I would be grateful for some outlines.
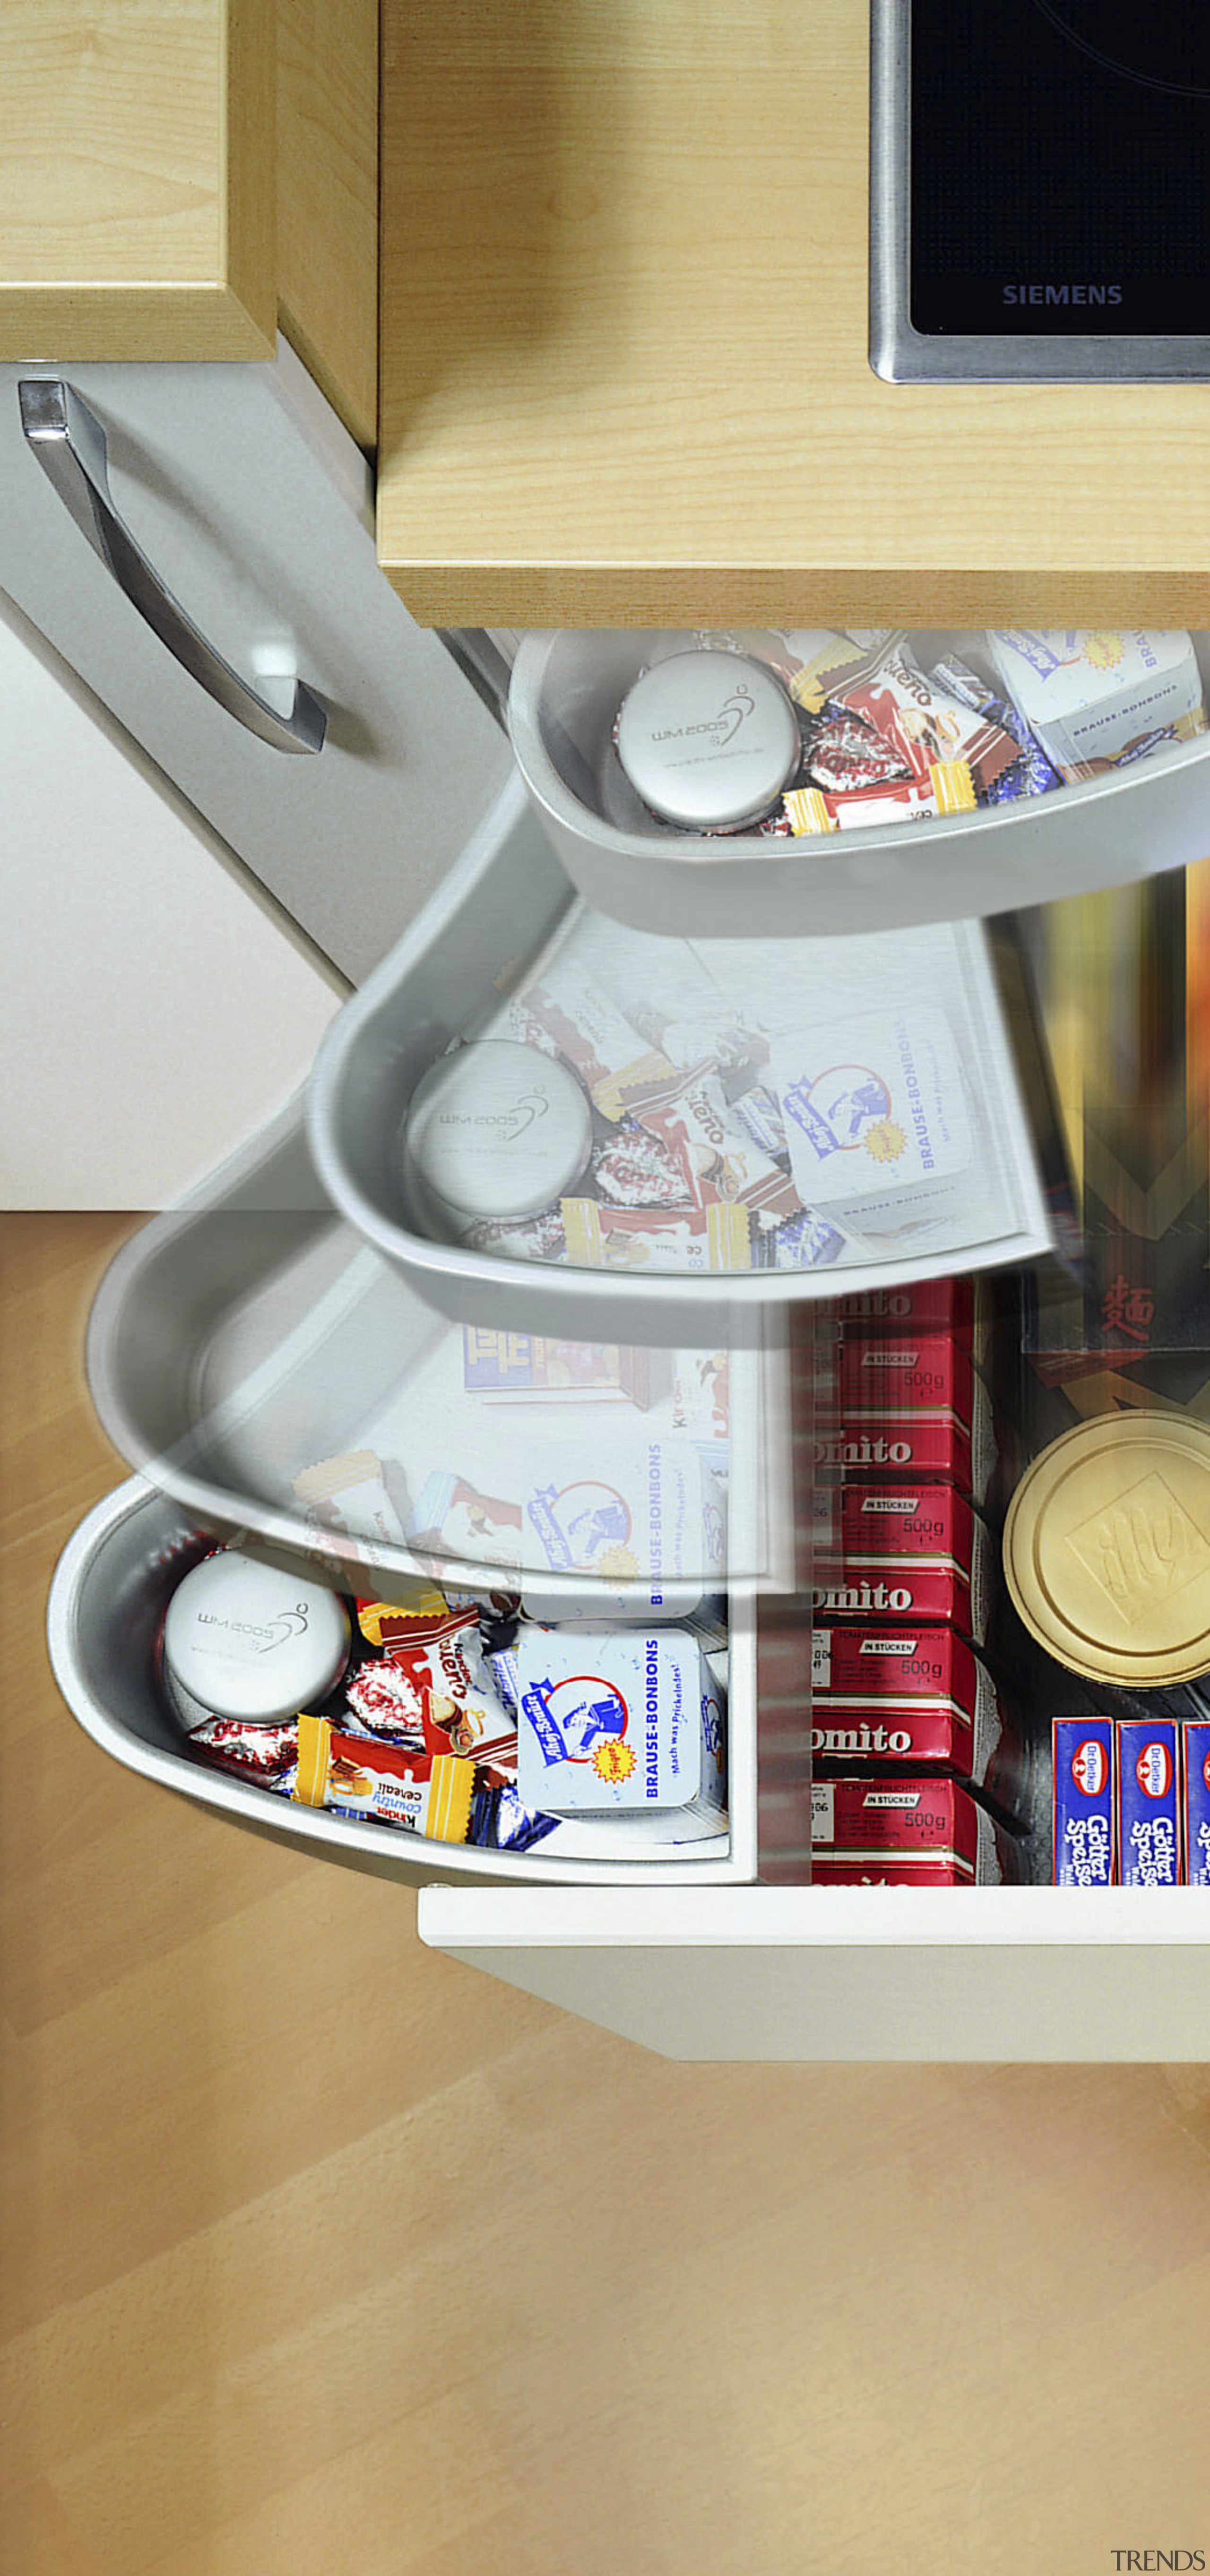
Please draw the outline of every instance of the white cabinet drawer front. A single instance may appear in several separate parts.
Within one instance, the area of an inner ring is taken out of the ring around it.
[[[702,2060],[1204,2061],[1210,2041],[1210,1892],[1199,1890],[780,1888],[753,1887],[680,1890],[424,1890],[419,1907],[419,1931],[427,1944],[671,2057]]]
[[[793,839],[739,833],[713,838],[644,827],[636,796],[625,792],[631,820],[610,819],[610,799],[626,788],[612,753],[612,726],[622,699],[648,654],[669,642],[652,631],[532,633],[523,639],[513,669],[508,715],[518,763],[544,827],[574,882],[593,904],[638,929],[708,936],[843,932],[991,915],[1117,884],[1197,861],[1210,851],[1210,736],[1205,735],[1072,786],[967,813]],[[1205,687],[1210,688],[1210,636],[1194,638]],[[957,638],[930,636],[934,657]]]
[[[415,627],[377,569],[369,522],[370,482],[365,461],[285,346],[273,365],[41,365],[0,369],[0,582],[111,710],[334,961],[355,980],[370,969],[435,886],[507,776],[511,762],[503,737],[436,637]],[[317,692],[328,712],[322,751],[294,758],[255,736],[202,689],[146,624],[73,521],[22,432],[17,386],[41,378],[61,379],[89,406],[105,437],[112,502],[156,573],[217,653],[264,696],[287,702],[293,678]]]

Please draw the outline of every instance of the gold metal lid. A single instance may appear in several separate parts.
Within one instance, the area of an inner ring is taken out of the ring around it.
[[[1210,1429],[1184,1414],[1147,1410],[1096,1418],[1059,1437],[1031,1464],[1014,1494],[1004,1533],[1004,1569],[1014,1604],[1031,1634],[1058,1662],[1087,1679],[1143,1689],[1184,1682],[1210,1672]]]

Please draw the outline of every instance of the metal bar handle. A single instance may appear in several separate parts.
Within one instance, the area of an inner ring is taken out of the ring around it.
[[[286,753],[319,753],[326,737],[327,713],[317,695],[296,680],[291,711],[284,715],[260,697],[200,632],[151,566],[114,506],[108,483],[105,431],[85,400],[63,379],[30,379],[18,382],[22,427],[29,446],[78,527],[138,613],[187,672],[223,708],[260,739]]]

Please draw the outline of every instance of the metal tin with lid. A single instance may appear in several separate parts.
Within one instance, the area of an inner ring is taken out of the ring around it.
[[[590,1105],[582,1087],[560,1061],[512,1040],[487,1040],[468,1044],[439,1059],[420,1080],[409,1104],[404,1139],[405,1175],[424,1206],[439,1221],[459,1227],[474,1219],[521,1219],[542,1212],[574,1185],[588,1165],[593,1135]]]
[[[350,1621],[342,1598],[331,1588],[229,1548],[203,1560],[181,1581],[167,1607],[163,1640],[164,1680],[178,1715],[189,1730],[211,1714],[254,1722],[274,1722],[327,1697],[346,1665],[350,1644]]]
[[[1210,1428],[1176,1411],[1139,1410],[1082,1423],[1049,1445],[1028,1468],[1013,1496],[1004,1531],[1004,1569],[1011,1597],[1028,1631],[1055,1660],[1090,1683],[1140,1693],[1173,1691],[1210,1673]]]
[[[623,701],[617,725],[617,752],[624,772],[639,797],[658,816],[689,831],[736,828],[767,815],[801,765],[802,741],[797,713],[784,687],[763,664],[725,650],[705,648],[661,659],[640,676]]]

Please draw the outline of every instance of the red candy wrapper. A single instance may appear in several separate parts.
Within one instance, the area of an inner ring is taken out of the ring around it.
[[[719,1077],[708,1066],[687,1077],[681,1075],[675,1097],[654,1099],[640,1095],[633,1104],[641,1124],[660,1140],[671,1160],[684,1172],[689,1192],[697,1207],[719,1202],[738,1204],[779,1217],[795,1213],[801,1204],[793,1181],[729,1112]]]
[[[966,705],[926,676],[901,644],[895,644],[871,666],[853,676],[841,675],[833,702],[871,725],[902,759],[911,778],[927,786],[934,763],[966,762],[976,787],[985,791],[1020,754],[1020,745],[1002,726]]]
[[[880,783],[833,790],[812,786],[787,791],[782,803],[794,835],[807,836],[839,829],[871,828],[888,822],[920,820],[944,814],[975,810],[977,801],[971,771],[966,761],[934,762],[926,778],[889,778]]]
[[[438,1840],[464,1843],[468,1835],[475,1776],[473,1763],[338,1732],[329,1722],[304,1713],[298,1719],[298,1772],[292,1794],[295,1801],[363,1816]]]
[[[296,1716],[261,1724],[212,1715],[190,1731],[186,1739],[189,1751],[210,1766],[254,1782],[270,1782],[288,1769],[297,1757],[298,1721]]]

